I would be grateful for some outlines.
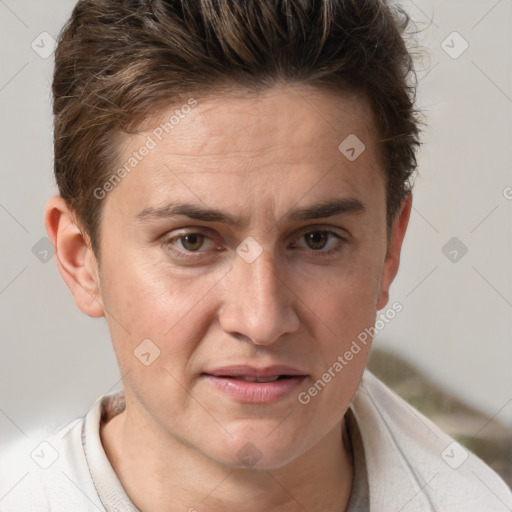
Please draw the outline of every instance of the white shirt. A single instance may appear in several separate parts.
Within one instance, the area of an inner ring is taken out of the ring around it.
[[[512,493],[499,476],[477,457],[470,453],[390,390],[366,369],[360,386],[350,406],[363,446],[370,505],[370,512],[504,512],[512,510]],[[106,456],[100,440],[100,423],[103,414],[114,414],[120,411],[123,393],[114,393],[100,398],[85,417],[72,422],[37,447],[17,447],[9,457],[0,456],[0,512],[138,512],[121,485]]]

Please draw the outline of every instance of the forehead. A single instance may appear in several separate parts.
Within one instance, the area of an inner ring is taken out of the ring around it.
[[[178,143],[183,157],[205,154],[221,156],[229,152],[244,151],[248,156],[251,152],[260,157],[274,150],[302,151],[305,147],[332,148],[332,142],[341,141],[350,134],[356,134],[371,145],[377,138],[372,108],[362,93],[343,91],[337,94],[309,86],[289,85],[279,85],[267,90],[258,92],[235,89],[210,96],[202,96],[196,99],[197,104],[191,112],[177,120],[169,134],[163,133],[163,138],[169,135]],[[176,104],[153,118],[146,124],[156,126],[157,131],[188,102],[183,98],[182,105]],[[146,134],[156,130],[146,129]]]
[[[249,93],[235,90],[222,95],[195,98],[195,107],[183,109],[176,104],[150,120],[139,134],[126,137],[121,147],[121,165],[139,148],[151,140],[151,149],[130,173],[111,193],[112,199],[123,194],[126,205],[141,209],[162,206],[171,198],[179,197],[207,204],[219,201],[238,209],[247,208],[251,205],[262,207],[259,212],[270,212],[271,217],[279,208],[289,209],[291,201],[295,204],[307,195],[312,199],[343,192],[345,196],[364,195],[383,187],[383,174],[376,145],[377,136],[371,107],[362,95],[348,92],[335,94],[308,87],[287,85],[274,88],[262,93]]]

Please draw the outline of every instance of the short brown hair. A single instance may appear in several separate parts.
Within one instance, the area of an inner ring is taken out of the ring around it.
[[[120,134],[133,132],[146,119],[192,95],[210,94],[237,87],[247,91],[264,90],[280,82],[308,85],[335,92],[358,90],[368,98],[375,116],[387,181],[387,220],[388,230],[409,187],[410,178],[416,167],[416,150],[419,145],[419,121],[414,107],[416,87],[409,79],[416,77],[412,59],[403,37],[411,19],[400,7],[380,0],[79,0],[58,38],[53,82],[54,144],[54,170],[60,194],[68,203],[89,237],[95,254],[99,257],[98,235],[102,208],[93,191],[111,177],[118,163]]]

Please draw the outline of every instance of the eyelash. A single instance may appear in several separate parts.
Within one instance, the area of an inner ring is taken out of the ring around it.
[[[172,242],[183,239],[185,236],[197,234],[203,235],[206,239],[210,239],[207,234],[201,231],[190,231],[164,240],[163,245],[172,247],[173,252],[180,258],[189,260],[197,258],[204,253],[200,251],[186,251],[176,248]],[[323,257],[331,257],[333,256],[342,250],[344,244],[347,240],[339,235],[339,234],[333,231],[325,229],[317,229],[315,230],[305,231],[300,235],[299,240],[304,236],[308,234],[321,232],[332,236],[341,242],[336,247],[326,250],[319,249],[317,250],[309,249],[308,252]]]

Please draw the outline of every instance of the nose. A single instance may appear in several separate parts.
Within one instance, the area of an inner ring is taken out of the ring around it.
[[[267,250],[263,252],[254,262],[249,263],[240,257],[236,257],[232,268],[224,281],[224,300],[219,313],[219,322],[224,331],[240,339],[248,339],[257,345],[270,345],[286,334],[290,334],[297,331],[299,326],[299,319],[294,308],[294,304],[297,299],[294,295],[291,288],[275,263],[273,258],[268,255]]]

